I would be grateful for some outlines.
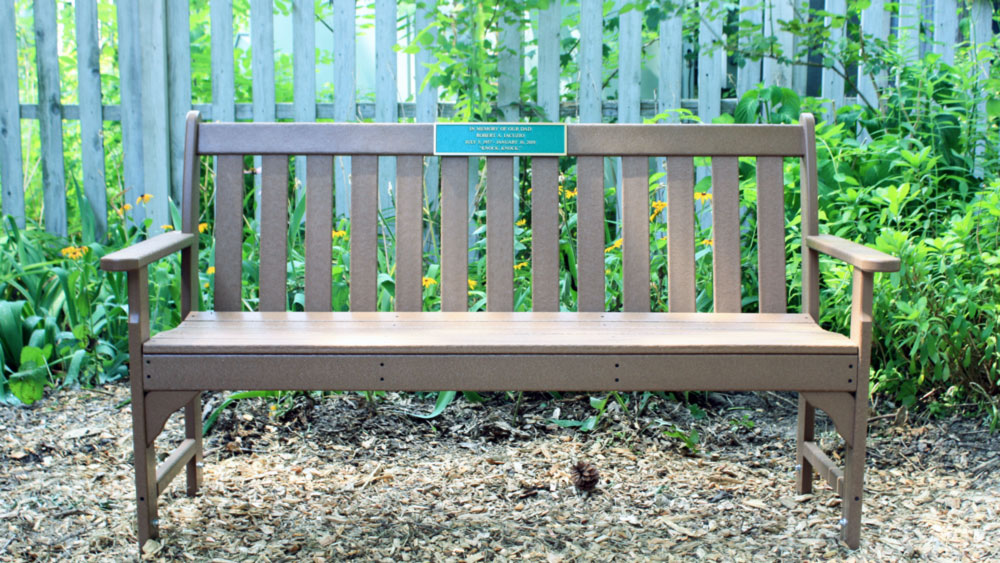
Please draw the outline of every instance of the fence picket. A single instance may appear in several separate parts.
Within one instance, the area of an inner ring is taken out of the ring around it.
[[[827,109],[827,120],[833,122],[837,110],[844,106],[844,77],[834,69],[823,67],[821,78],[821,97],[830,99],[831,102]],[[826,11],[833,14],[846,15],[846,0],[826,0]],[[846,26],[830,27],[830,42],[834,44],[839,43],[843,36]],[[831,18],[826,18],[827,25],[830,25]]]
[[[120,71],[119,83],[120,87],[124,193],[123,200],[115,203],[120,207],[144,192],[143,156],[142,95],[141,87],[142,81],[140,50],[138,5],[127,0],[117,0],[116,5],[117,21],[119,37],[118,64]],[[138,225],[145,219],[145,208],[136,205],[131,212],[131,220]]]
[[[599,0],[580,0],[580,51],[581,55],[579,65],[580,70],[579,91],[579,122],[584,123],[598,123],[602,122],[601,101],[603,89],[602,82],[603,8],[603,3]]]
[[[315,4],[313,0],[294,0],[292,8],[293,45],[294,114],[296,122],[312,122],[316,120],[316,73],[315,40]],[[307,181],[307,157],[297,156],[295,160],[296,179],[300,187]],[[328,184],[327,189],[333,189]]]
[[[254,122],[275,122],[274,48],[273,5],[273,0],[250,0],[251,22],[251,61],[253,118]],[[254,176],[254,188],[255,216],[259,224],[263,205],[261,189],[262,178],[261,169],[262,157],[254,156],[254,166],[257,172]]]
[[[498,85],[497,102],[505,122],[518,122],[521,118],[520,97],[521,75],[523,64],[520,23],[519,18],[516,13],[508,13],[500,17],[499,43],[500,49],[498,64]],[[515,184],[513,195],[514,217],[519,216],[520,196]],[[520,159],[516,157],[513,160],[513,177],[517,178],[519,174]]]
[[[107,202],[104,163],[103,126],[101,94],[97,7],[96,0],[79,0],[75,5],[76,43],[77,41],[78,93],[80,112],[81,153],[83,173],[83,186],[94,220],[95,230],[94,235],[97,240],[103,240],[107,231]]]
[[[983,85],[989,78],[989,70],[990,60],[987,53],[984,53],[993,37],[992,25],[994,14],[992,1],[986,0],[973,0],[970,12],[971,30],[971,45],[975,52],[974,59],[975,65],[978,69],[978,81]],[[975,148],[975,154],[976,162],[972,173],[978,178],[982,178],[984,170],[981,161],[985,153],[985,139],[981,138]],[[976,129],[978,134],[985,135],[987,126],[986,101],[982,100],[977,106],[977,116]],[[985,90],[985,86],[981,86],[980,91]]]
[[[416,100],[416,122],[433,122],[437,120],[438,98],[438,88],[429,84],[422,88],[425,79],[429,72],[428,65],[434,64],[435,58],[431,50],[426,48],[422,48],[415,54],[415,84],[417,89]],[[426,194],[426,204],[428,209],[438,208],[439,180],[440,174],[439,161],[438,157],[428,157],[425,162],[424,175],[424,190]],[[417,4],[415,15],[415,23],[417,35],[433,23],[436,6],[436,0],[428,0]]]
[[[354,0],[334,0],[334,20],[333,25],[334,47],[334,90],[337,94],[334,99],[334,120],[340,122],[351,122],[356,120],[356,52],[355,19],[356,6]],[[336,212],[338,216],[349,216],[352,208],[350,201],[352,164],[351,157],[336,157],[334,164],[335,194]]]
[[[620,13],[618,89],[618,123],[640,123],[640,98],[642,43],[642,12],[632,5],[627,12]],[[615,169],[616,185],[616,217],[619,218],[617,231],[621,234],[623,220],[624,198],[625,194],[623,160],[619,157],[612,160]],[[620,0],[619,10],[626,8],[631,0]]]
[[[2,187],[2,207],[3,213],[14,218],[17,225],[22,229],[25,225],[24,193],[22,171],[23,164],[21,142],[21,130],[20,126],[18,80],[0,79],[0,187]],[[13,2],[0,2],[0,77],[17,77],[18,71],[16,32],[16,22]]]
[[[724,47],[715,44],[722,41],[722,18],[702,18],[699,27],[698,42],[699,46],[697,90],[698,94],[698,114],[702,122],[709,123],[721,114],[721,92],[725,53]]]
[[[375,122],[398,122],[397,103],[397,55],[393,48],[397,40],[397,0],[375,0],[375,74],[376,86],[375,97],[376,111]],[[390,185],[395,186],[396,170],[396,157],[379,157],[378,193],[380,209],[392,214],[393,204]]]
[[[862,33],[876,39],[884,40],[888,38],[889,30],[889,17],[885,10],[885,0],[871,0],[869,7],[862,10],[861,23]],[[878,110],[878,93],[885,84],[886,75],[884,71],[877,74],[874,81],[866,74],[863,68],[859,67],[858,72],[858,89],[861,103],[869,103]]]
[[[920,27],[921,7],[920,0],[899,0],[897,34],[900,52],[907,61],[915,61],[919,58],[920,50]]]
[[[539,18],[537,39],[538,44],[537,91],[536,99],[544,114],[544,121],[557,122],[561,120],[560,115],[560,30],[562,26],[560,8],[560,2],[549,2],[548,7],[539,11]]]
[[[957,0],[934,0],[934,12],[933,51],[942,55],[942,62],[950,65],[954,63],[955,45],[958,41],[958,7]]]
[[[34,25],[38,86],[40,143],[42,158],[42,170],[44,197],[44,221],[47,232],[63,236],[67,235],[66,195],[63,153],[63,135],[61,109],[61,97],[57,43],[57,14],[55,0],[39,0],[34,3]]]
[[[183,207],[183,170],[185,127],[186,114],[191,108],[192,96],[190,42],[190,25],[189,6],[183,2],[167,2],[167,20],[168,82],[169,88],[168,105],[169,109],[170,159],[171,182],[170,187],[171,196],[178,206]]]
[[[777,46],[785,57],[791,57],[794,52],[794,35],[781,29],[779,22],[792,20],[795,16],[794,11],[793,0],[771,0],[767,4],[767,13],[764,17],[764,30],[765,36],[773,36],[777,38]],[[763,80],[768,85],[792,88],[792,70],[790,65],[781,63],[772,58],[764,58],[763,63]]]
[[[737,97],[741,98],[744,94],[758,85],[761,80],[761,60],[747,60],[744,65],[738,69],[736,89]],[[762,0],[740,0],[739,5],[740,10],[739,19],[741,24],[758,25],[763,24],[763,7]],[[747,48],[747,41],[745,38],[741,43],[741,47]],[[751,9],[754,5],[758,9]]]
[[[169,208],[170,182],[169,131],[167,93],[166,28],[165,0],[154,0],[144,5],[140,18],[142,74],[142,115],[144,191],[142,195],[152,195],[151,199],[144,198],[144,202],[136,207],[145,206],[146,218],[153,218],[149,230],[154,233],[164,231],[163,226],[171,223]]]

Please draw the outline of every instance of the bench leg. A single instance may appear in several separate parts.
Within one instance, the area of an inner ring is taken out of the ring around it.
[[[841,539],[852,549],[858,549],[860,541],[864,477],[866,458],[866,444],[868,405],[866,384],[855,395],[855,421],[853,433],[853,445],[847,445],[846,464],[844,475],[844,488],[842,495],[843,518],[841,535]]]
[[[202,449],[202,413],[201,394],[199,391],[185,407],[185,438],[195,440],[195,454],[187,464],[186,469],[187,496],[195,496],[202,483],[203,454]]]
[[[808,494],[812,492],[813,480],[813,467],[804,454],[805,443],[814,440],[815,426],[815,407],[808,402],[803,395],[799,393],[798,416],[796,466],[797,473],[796,478],[796,488],[797,494]]]
[[[147,437],[143,400],[132,400],[133,418],[134,450],[136,485],[137,520],[138,524],[137,531],[140,551],[147,540],[158,537],[158,523],[156,461],[154,438]]]

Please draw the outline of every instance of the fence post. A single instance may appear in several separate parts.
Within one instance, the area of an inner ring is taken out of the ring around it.
[[[57,16],[55,0],[37,0],[34,4],[34,23],[38,88],[38,109],[44,197],[44,218],[46,230],[50,233],[61,236],[67,236],[65,171],[63,157],[63,140],[61,96],[57,42]]]
[[[898,47],[905,59],[912,62],[918,60],[920,53],[920,29],[921,7],[920,0],[900,0],[899,5],[898,23],[897,27]]]
[[[579,90],[579,123],[600,123],[602,119],[602,56],[603,34],[603,3],[599,0],[580,0],[580,58],[579,67],[580,71]]]
[[[885,0],[871,0],[869,7],[863,10],[861,18],[862,35],[868,35],[877,40],[886,40],[889,33],[889,17],[885,10]],[[873,81],[866,72],[863,64],[858,67],[858,91],[875,109],[879,109],[879,91],[884,85],[887,74],[883,71],[878,73]],[[864,104],[864,99],[859,101]]]
[[[169,210],[170,178],[169,135],[167,92],[166,29],[165,0],[152,0],[144,5],[144,12],[139,16],[142,52],[142,88],[143,169],[145,193],[154,196],[148,202],[137,205],[146,207],[146,216],[153,218],[149,229],[150,233],[161,232],[163,226],[171,222]]]
[[[22,168],[23,164],[21,141],[19,96],[16,32],[16,22],[13,2],[0,2],[0,76],[11,77],[0,81],[0,186],[2,186],[2,213],[13,217],[17,225],[22,229],[25,225],[25,216]]]
[[[339,122],[351,122],[357,120],[356,103],[356,50],[355,19],[356,9],[354,0],[334,0],[334,21],[333,26],[334,48],[334,119]],[[350,216],[350,191],[351,161],[350,157],[336,157],[335,162],[335,207],[338,216]]]

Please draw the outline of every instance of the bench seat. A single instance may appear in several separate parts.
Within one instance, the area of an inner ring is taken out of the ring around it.
[[[531,389],[590,390],[735,390],[767,388],[818,391],[847,391],[856,387],[858,347],[845,336],[823,330],[806,314],[590,313],[562,312],[485,313],[395,312],[324,313],[281,312],[193,312],[176,328],[157,334],[144,345],[148,389],[252,389],[256,388],[317,389],[370,389],[436,390],[453,388],[483,390]],[[273,379],[259,377],[260,372],[283,374]]]

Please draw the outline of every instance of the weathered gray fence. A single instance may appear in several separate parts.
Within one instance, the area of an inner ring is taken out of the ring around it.
[[[318,119],[395,121],[401,118],[429,121],[454,114],[453,103],[441,100],[433,87],[415,92],[415,102],[401,101],[395,45],[400,42],[397,0],[375,0],[374,103],[357,101],[357,5],[349,0],[333,0],[333,30],[334,41],[334,103],[317,103],[314,0],[292,1],[294,104],[275,103],[275,13],[273,0],[251,0],[252,104],[235,104],[233,0],[210,0],[212,104],[192,106],[190,25],[188,3],[157,0],[141,3],[117,0],[121,105],[102,105],[96,0],[77,0],[74,5],[78,64],[78,105],[63,104],[58,64],[56,0],[33,1],[38,93],[37,103],[19,103],[15,9],[12,0],[0,1],[0,189],[3,211],[25,224],[24,161],[21,144],[21,119],[38,119],[46,230],[63,236],[67,231],[67,181],[63,163],[63,120],[80,120],[82,186],[96,220],[98,237],[106,231],[108,214],[102,129],[106,121],[122,122],[123,181],[131,196],[152,194],[151,201],[130,211],[137,222],[150,216],[154,230],[170,222],[168,200],[180,201],[183,116],[193,106],[208,120],[311,121]],[[700,49],[696,81],[687,79],[692,68],[683,55],[692,39],[684,37],[679,16],[661,21],[655,46],[642,44],[642,14],[635,9],[621,12],[615,100],[608,101],[602,56],[604,17],[602,0],[580,0],[566,6],[555,0],[539,13],[527,14],[530,32],[537,40],[537,103],[549,121],[576,117],[582,122],[633,122],[680,107],[695,111],[705,122],[732,108],[733,100],[721,100],[721,91],[732,83],[739,95],[758,84],[788,86],[804,94],[810,87],[804,66],[780,64],[772,59],[748,63],[730,77],[723,49]],[[873,0],[860,19],[863,31],[883,39],[894,33],[908,57],[931,49],[952,62],[959,31],[959,13],[970,14],[972,43],[985,43],[992,36],[993,5],[985,0],[922,0],[902,1],[897,16],[889,13],[886,0]],[[520,120],[525,37],[519,24],[503,21],[497,39],[505,49],[499,59],[498,108],[506,120]],[[740,20],[763,24],[788,54],[794,50],[794,36],[775,27],[775,21],[797,18],[805,6],[795,0],[740,0]],[[567,84],[559,79],[560,38],[579,36],[579,79]],[[340,158],[336,164],[334,201],[338,215],[348,215],[350,159]],[[847,103],[843,77],[828,69],[821,74],[820,95],[831,100],[830,111]],[[659,60],[646,71],[658,74],[655,99],[641,99],[644,50]],[[432,22],[436,1],[418,2],[407,26],[420,30]],[[722,21],[703,18],[697,40],[703,47],[722,35]],[[420,85],[434,54],[422,49],[406,67]],[[858,93],[872,101],[889,78],[881,75],[874,82],[859,73]],[[395,163],[387,158],[382,164],[380,197],[387,198]],[[437,170],[432,158],[425,174],[429,201],[436,202]],[[579,10],[579,29],[562,29],[562,18],[568,10]],[[846,0],[826,0],[820,5],[832,13],[845,13]],[[574,92],[577,102],[559,103],[566,92]],[[299,157],[296,169],[301,177],[305,157]],[[474,190],[476,167],[471,166],[470,184]],[[845,31],[839,28],[830,37],[835,42]],[[618,0],[619,10],[632,3]]]

